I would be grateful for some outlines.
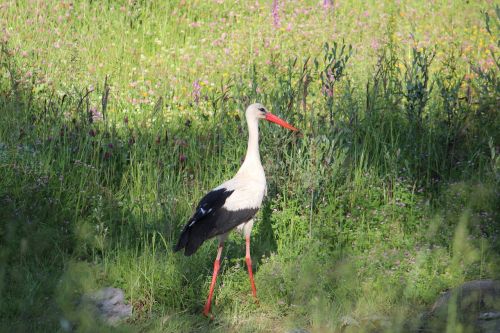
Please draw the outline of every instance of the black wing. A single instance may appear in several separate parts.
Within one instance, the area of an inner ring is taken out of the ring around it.
[[[178,243],[174,248],[174,252],[178,251],[185,248],[185,254],[189,253],[192,254],[201,244],[203,240],[196,247],[195,245],[198,241],[195,242],[193,230],[195,225],[200,224],[202,220],[210,216],[213,216],[216,210],[220,209],[224,204],[226,200],[234,191],[229,191],[224,188],[211,191],[200,200],[192,217],[188,221],[181,233]]]
[[[193,254],[202,244],[206,240],[215,236],[226,233],[240,224],[247,222],[256,214],[259,208],[254,208],[231,211],[223,207],[226,200],[234,191],[223,188],[208,193],[200,202],[197,207],[195,212],[184,227],[177,244],[174,248],[175,252],[184,248],[187,256]]]

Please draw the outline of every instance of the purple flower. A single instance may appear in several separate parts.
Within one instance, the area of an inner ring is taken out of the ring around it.
[[[379,49],[380,45],[380,44],[377,39],[372,39],[371,44],[372,49],[376,51]]]
[[[272,9],[273,23],[275,28],[278,28],[280,25],[279,8],[279,4],[278,0],[273,0]]]
[[[324,95],[328,97],[333,97],[333,88],[329,88],[327,85],[323,85],[321,90]]]
[[[94,107],[90,109],[90,113],[93,122],[100,121],[103,119],[103,116],[101,112],[96,109],[98,108]]]
[[[192,96],[196,104],[197,102],[198,104],[201,94],[201,87],[198,80],[195,80],[193,84],[193,89]]]
[[[326,11],[327,10],[334,7],[333,6],[332,0],[323,0],[323,7]]]

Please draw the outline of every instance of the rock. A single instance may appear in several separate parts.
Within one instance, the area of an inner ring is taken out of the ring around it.
[[[435,303],[431,310],[425,317],[421,327],[421,331],[430,332],[444,332],[451,327],[456,327],[463,332],[486,333],[500,332],[500,281],[490,280],[477,280],[464,283],[458,287],[444,293]]]
[[[491,320],[500,319],[500,312],[487,312],[485,313],[481,313],[479,317],[479,320]]]
[[[286,333],[308,333],[310,332],[306,330],[301,328],[295,328],[291,330]]]
[[[124,293],[121,289],[109,287],[98,290],[93,293],[83,295],[81,299],[81,304],[86,307],[90,307],[100,318],[101,320],[110,325],[116,325],[121,321],[131,316],[133,307],[125,302]]]
[[[340,318],[342,328],[344,328],[348,326],[352,326],[359,327],[359,322],[351,316],[346,315],[342,317],[341,316],[341,320]]]
[[[60,318],[60,325],[63,331],[66,332],[71,332],[73,330],[73,326],[71,322],[65,318]]]

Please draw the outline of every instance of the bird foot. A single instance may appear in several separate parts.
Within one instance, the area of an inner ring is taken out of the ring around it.
[[[203,313],[204,316],[208,318],[208,319],[212,321],[213,319],[214,321],[214,315],[210,313],[209,312],[208,310],[204,310]]]

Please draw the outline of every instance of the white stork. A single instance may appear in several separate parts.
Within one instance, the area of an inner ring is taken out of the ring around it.
[[[213,274],[208,297],[203,313],[207,317],[210,311],[212,296],[220,265],[220,260],[224,242],[230,231],[236,228],[243,232],[246,240],[246,262],[253,295],[256,299],[256,290],[253,276],[250,252],[250,234],[254,223],[253,219],[260,207],[266,191],[266,180],[264,170],[261,163],[258,143],[259,139],[258,130],[258,119],[264,119],[273,122],[293,131],[297,131],[297,129],[283,120],[267,111],[263,105],[256,103],[248,107],[245,114],[247,122],[249,135],[246,155],[243,163],[235,176],[212,190],[201,199],[193,215],[183,229],[174,251],[185,249],[184,254],[189,257],[200,247],[205,240],[217,236],[219,241],[218,250],[214,265]]]

